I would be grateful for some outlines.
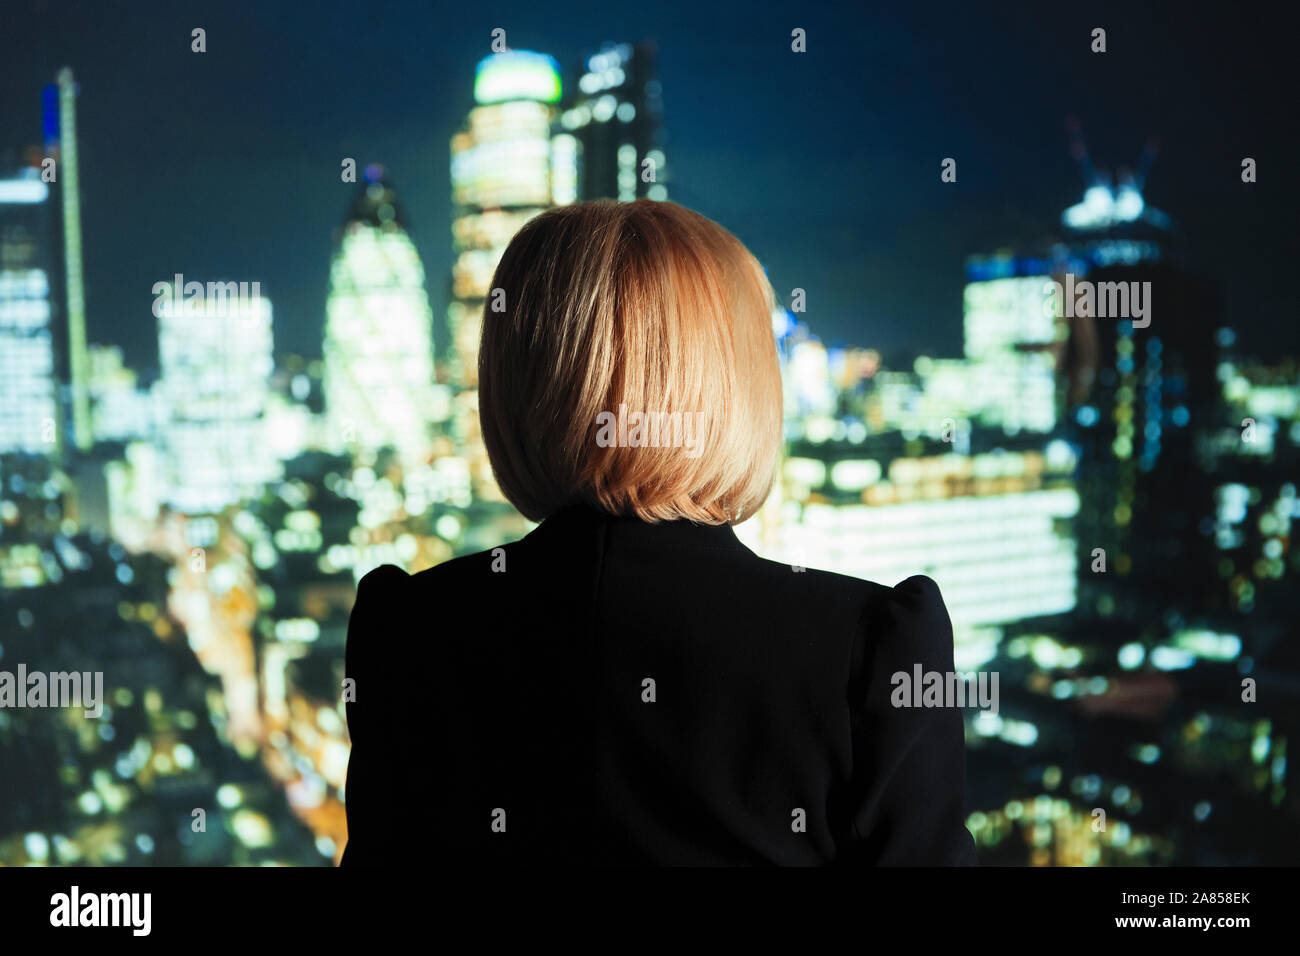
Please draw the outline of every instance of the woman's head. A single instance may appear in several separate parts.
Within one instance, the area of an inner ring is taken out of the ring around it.
[[[756,511],[770,491],[781,440],[781,386],[772,326],[773,292],[757,261],[731,233],[701,215],[670,202],[597,200],[558,207],[531,219],[511,241],[496,270],[484,316],[479,361],[480,414],[485,443],[498,482],[507,497],[524,515],[538,521],[567,504],[585,502],[612,514],[634,515],[650,521],[683,518],[710,523],[744,520]]]

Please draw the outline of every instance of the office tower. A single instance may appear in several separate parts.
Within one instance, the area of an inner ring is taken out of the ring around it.
[[[488,296],[491,277],[506,246],[526,221],[552,205],[550,130],[561,88],[558,64],[545,54],[518,50],[491,55],[478,63],[474,88],[475,103],[462,129],[451,140],[454,262],[448,320],[451,336],[449,357],[454,385],[472,389],[477,383],[477,353],[483,308]]]
[[[551,130],[562,86],[557,62],[546,54],[517,50],[492,55],[478,62],[474,87],[475,104],[462,128],[450,139],[454,262],[447,318],[450,336],[447,358],[453,395],[451,434],[458,454],[466,460],[476,498],[502,500],[489,467],[479,428],[477,400],[477,351],[493,273],[507,244],[527,221],[553,204]]]
[[[371,164],[338,233],[330,268],[330,286],[326,308],[323,387],[332,448],[369,456],[388,446],[406,463],[424,460],[430,452],[434,394],[432,314],[425,287],[425,272],[383,168]]]
[[[1013,434],[1023,431],[1045,434],[1051,432],[1057,421],[1057,359],[1069,329],[1064,320],[1052,314],[1050,296],[1047,290],[1050,270],[1043,261],[1005,256],[971,262],[967,269],[968,281],[963,294],[964,350],[971,377],[979,382],[978,395],[972,395],[974,417],[978,422]]]
[[[36,168],[26,167],[0,177],[0,452],[20,452],[58,457],[62,432],[58,413],[54,349],[51,331],[52,315],[50,275],[54,262],[49,242],[49,190]]]
[[[1114,576],[1140,578],[1140,592],[1125,595],[1132,602],[1184,595],[1193,584],[1188,575],[1209,573],[1209,561],[1188,567],[1181,559],[1199,539],[1188,516],[1204,513],[1211,496],[1210,483],[1197,451],[1198,432],[1212,423],[1218,389],[1214,374],[1214,333],[1219,320],[1216,290],[1166,257],[1162,260],[1109,265],[1088,272],[1094,284],[1149,285],[1152,311],[1149,328],[1136,328],[1131,320],[1094,318],[1096,351],[1081,379],[1093,383],[1078,390],[1073,408],[1076,439],[1084,450],[1081,480],[1086,506],[1081,516],[1089,548],[1106,548]]]
[[[43,95],[43,121],[46,158],[54,160],[57,202],[62,231],[61,254],[62,274],[59,278],[57,298],[63,305],[56,342],[60,377],[67,390],[68,415],[73,445],[81,452],[89,451],[93,444],[89,386],[90,369],[87,350],[86,315],[83,276],[76,101],[79,90],[70,68],[62,68],[57,75],[57,82],[46,86]]]
[[[96,442],[128,442],[134,440],[153,440],[155,431],[155,401],[150,391],[139,386],[137,372],[124,364],[122,349],[117,346],[92,346],[88,348],[89,373],[93,434]]]
[[[1063,365],[1071,438],[1082,451],[1079,480],[1082,499],[1079,526],[1082,566],[1089,566],[1104,551],[1107,571],[1085,575],[1085,601],[1093,610],[1135,616],[1143,608],[1210,585],[1211,561],[1184,561],[1199,538],[1189,517],[1207,512],[1212,491],[1197,449],[1197,432],[1213,422],[1219,391],[1215,376],[1215,334],[1220,320],[1217,289],[1188,270],[1179,233],[1167,215],[1146,205],[1141,189],[1154,152],[1149,146],[1135,174],[1123,176],[1114,187],[1106,176],[1093,171],[1079,142],[1075,144],[1088,184],[1082,201],[1063,212],[1064,242],[1069,251],[1069,275],[1055,275],[1072,311]],[[1071,296],[1069,282],[1083,289]]]
[[[276,476],[277,465],[266,436],[265,415],[272,365],[272,311],[270,301],[256,293],[245,295],[246,283],[241,283],[239,294],[232,296],[196,296],[178,301],[168,292],[154,303],[158,316],[161,377],[156,386],[168,417],[163,427],[166,454],[167,504],[186,514],[210,514],[259,493],[264,484]]]
[[[556,176],[555,202],[604,197],[628,200],[640,198],[667,200],[667,173],[663,149],[661,85],[655,75],[655,52],[652,44],[606,44],[600,51],[587,58],[584,69],[560,118],[560,129],[553,141]]]

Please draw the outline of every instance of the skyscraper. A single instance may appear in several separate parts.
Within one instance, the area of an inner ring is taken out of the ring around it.
[[[524,223],[553,204],[551,130],[562,86],[557,62],[546,54],[516,50],[485,57],[477,66],[474,90],[475,105],[462,129],[451,140],[454,263],[448,321],[451,338],[447,355],[453,390],[452,439],[469,466],[475,497],[499,498],[479,431],[477,396],[477,352],[491,278],[504,249]]]
[[[628,201],[640,198],[668,199],[666,162],[663,150],[661,87],[655,75],[654,47],[649,44],[610,43],[586,59],[575,93],[560,117],[560,129],[553,142],[556,176],[556,203],[604,197]],[[562,190],[571,181],[573,185],[572,196]]]
[[[56,84],[46,85],[43,101],[43,120],[46,158],[53,159],[62,234],[61,252],[62,270],[59,286],[65,313],[59,317],[61,327],[57,340],[59,375],[67,389],[68,415],[73,443],[79,451],[88,451],[93,445],[89,387],[90,368],[87,350],[86,315],[83,278],[78,146],[76,116],[76,99],[79,89],[69,68],[59,70]]]
[[[265,416],[272,365],[272,312],[270,300],[256,294],[216,300],[196,296],[180,302],[165,294],[157,302],[158,313],[161,404],[169,411],[164,430],[167,503],[186,514],[209,514],[259,493],[263,485],[275,477],[277,465],[267,442]]]
[[[527,220],[552,205],[550,137],[552,118],[562,88],[557,62],[545,54],[516,50],[485,57],[477,66],[474,93],[476,105],[470,112],[464,127],[451,138],[454,262],[448,321],[451,331],[450,358],[454,383],[470,388],[477,384],[477,349],[483,309],[493,271],[508,242]]]
[[[1195,540],[1189,516],[1209,511],[1212,491],[1196,450],[1197,432],[1212,421],[1217,400],[1215,332],[1220,320],[1217,289],[1188,269],[1179,231],[1169,216],[1147,205],[1141,192],[1155,153],[1149,144],[1135,173],[1112,178],[1093,169],[1080,139],[1075,139],[1075,153],[1083,169],[1086,186],[1083,200],[1061,214],[1071,263],[1069,282],[1095,294],[1095,304],[1083,297],[1062,304],[1073,307],[1065,358],[1070,431],[1081,452],[1079,536],[1082,568],[1104,551],[1108,572],[1083,577],[1082,602],[1094,610],[1136,617],[1149,602],[1211,587],[1209,562],[1179,561]]]
[[[1064,321],[1051,315],[1049,297],[1045,292],[1050,270],[1046,262],[1002,257],[971,264],[963,297],[964,325],[964,349],[973,378],[979,382],[978,397],[974,399],[978,421],[1013,435],[1022,430],[1043,434],[1051,432],[1057,423],[1057,358],[1069,330]]]
[[[432,314],[426,291],[424,268],[404,224],[393,189],[379,165],[366,168],[364,180],[339,233],[331,263],[324,346],[324,393],[332,447],[367,455],[389,446],[407,463],[429,456],[434,405]]]
[[[58,424],[55,360],[51,330],[52,312],[50,272],[53,258],[48,240],[48,188],[36,168],[26,167],[0,178],[0,452],[21,452],[56,456],[62,431]]]

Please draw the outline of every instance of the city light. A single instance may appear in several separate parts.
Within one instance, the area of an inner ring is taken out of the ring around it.
[[[324,294],[323,314],[299,316],[268,280],[184,282],[179,263],[131,303],[88,300],[82,236],[108,233],[80,192],[108,171],[114,143],[76,139],[95,101],[66,71],[31,79],[34,153],[0,170],[0,662],[67,660],[105,673],[103,718],[0,709],[0,741],[18,769],[0,787],[0,865],[330,865],[343,853],[349,737],[340,688],[357,581],[383,563],[415,572],[522,537],[532,528],[497,487],[480,430],[477,373],[480,332],[493,315],[493,274],[510,239],[546,209],[590,198],[663,201],[701,188],[685,176],[701,158],[667,138],[663,97],[691,95],[660,80],[654,44],[615,41],[562,63],[547,53],[511,50],[464,62],[446,127],[417,130],[449,164],[430,188],[428,168],[396,174],[385,157],[359,157],[332,207],[294,249]],[[1082,198],[1058,216],[1047,195],[1024,196],[1034,235],[934,264],[951,279],[950,345],[907,351],[884,340],[877,301],[806,311],[791,262],[815,278],[820,251],[755,248],[779,291],[770,321],[783,382],[784,448],[771,498],[736,534],[762,558],[893,586],[916,574],[934,578],[949,612],[956,668],[999,673],[1004,697],[997,715],[964,714],[972,794],[965,818],[985,862],[1050,867],[1271,861],[1300,847],[1286,755],[1294,693],[1295,521],[1300,518],[1300,368],[1293,357],[1250,355],[1200,266],[1191,265],[1171,220],[1144,199],[1146,163],[1114,180],[1086,168]],[[1152,283],[1156,316],[1075,314],[1054,297],[1077,283]],[[153,301],[157,367],[133,360],[124,341],[85,342],[87,327],[113,340],[117,315],[146,313]],[[294,354],[281,333],[308,326],[320,353]],[[451,593],[419,639],[442,640]],[[430,233],[450,239],[443,258],[421,245]],[[1211,826],[1227,835],[1207,851],[1197,837]],[[1094,830],[1092,812],[1104,803],[1112,823]],[[830,328],[854,328],[855,342],[835,341]],[[57,161],[58,180],[42,180],[44,161]],[[426,729],[412,726],[412,762]]]

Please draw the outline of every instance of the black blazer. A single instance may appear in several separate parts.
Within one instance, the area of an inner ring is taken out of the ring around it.
[[[345,792],[349,838],[342,865],[477,863],[632,865],[975,865],[973,840],[963,824],[964,742],[960,710],[891,707],[891,674],[953,670],[952,626],[935,583],[919,575],[891,588],[845,576],[761,560],[729,528],[678,521],[654,525],[577,506],[558,512],[519,542],[447,562],[412,576],[388,564],[363,577],[349,626],[345,667],[356,697],[346,704],[352,747]]]

